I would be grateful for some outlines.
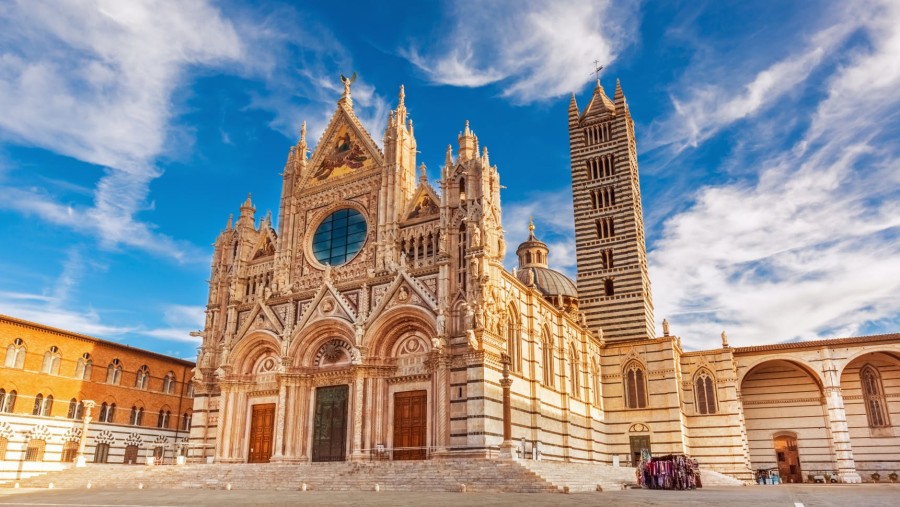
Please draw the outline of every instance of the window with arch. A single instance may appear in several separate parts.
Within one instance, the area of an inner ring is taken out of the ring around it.
[[[459,200],[462,201],[466,200],[466,181],[464,177],[459,178],[458,192],[459,190]]]
[[[570,395],[580,399],[579,357],[574,345],[570,350],[569,357],[569,373]]]
[[[25,461],[43,461],[46,442],[41,439],[31,439],[27,444],[26,448]]]
[[[192,412],[186,412],[182,415],[181,424],[181,430],[186,431],[190,430],[191,426]]]
[[[116,407],[115,403],[108,404],[107,402],[103,402],[101,405],[98,418],[98,422],[112,423],[114,420]]]
[[[49,350],[44,355],[41,372],[45,374],[58,375],[61,358],[59,350],[57,346],[51,346]]]
[[[646,376],[644,368],[638,361],[633,361],[627,364],[623,372],[626,407],[631,409],[646,408],[648,404],[647,401]]]
[[[159,428],[168,428],[170,413],[170,411],[161,409],[158,415],[157,426]]]
[[[139,369],[136,374],[135,381],[135,387],[139,389],[147,389],[149,383],[150,377],[150,371],[147,365],[142,365]]]
[[[23,369],[26,352],[25,342],[21,338],[17,338],[8,346],[5,361],[5,366],[8,368],[12,368]]]
[[[96,444],[93,462],[96,463],[106,463],[108,460],[110,445],[109,443],[99,443]]]
[[[17,396],[17,390],[12,390],[7,393],[4,389],[0,389],[0,413],[12,413],[15,408],[15,404]]]
[[[121,382],[122,370],[123,370],[121,362],[117,357],[108,365],[107,372],[107,383],[110,384],[117,385]]]
[[[170,371],[165,376],[163,380],[163,393],[173,393],[175,386],[175,376],[174,372]]]
[[[518,320],[518,315],[514,307],[510,307],[508,313],[505,326],[506,328],[506,339],[507,353],[510,359],[510,370],[517,372],[522,372],[522,341],[519,331]]]
[[[87,380],[91,380],[92,369],[93,363],[90,353],[84,353],[77,361],[76,366],[75,377],[79,379]]]
[[[592,366],[592,384],[593,402],[595,406],[600,407],[602,406],[602,400],[601,383],[600,374],[599,359],[594,359]]]
[[[61,458],[61,462],[65,462],[69,463],[74,462],[77,456],[78,450],[79,445],[77,441],[70,441],[72,440],[64,442]]]
[[[694,382],[695,402],[696,410],[698,414],[704,415],[717,413],[717,400],[715,384],[715,379],[711,372],[705,369],[701,369],[695,376]]]
[[[194,396],[194,383],[190,381],[187,384],[186,398],[193,398]]]
[[[83,402],[78,401],[76,398],[72,398],[69,403],[67,415],[68,419],[81,419],[83,415],[83,409],[84,407]]]
[[[873,365],[865,365],[860,371],[860,378],[869,426],[873,428],[878,428],[890,426],[885,400],[883,386],[879,371]]]
[[[35,398],[32,415],[39,416],[47,416],[51,415],[52,408],[54,399],[52,395],[48,395],[46,398],[40,393],[38,393]]]
[[[141,426],[144,412],[144,408],[142,407],[132,406],[132,407],[129,419],[129,423],[134,426]]]
[[[555,376],[554,365],[553,342],[550,333],[545,327],[542,331],[542,348],[543,382],[545,386],[555,388]]]

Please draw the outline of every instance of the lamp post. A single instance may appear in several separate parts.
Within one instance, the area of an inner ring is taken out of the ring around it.
[[[92,409],[95,405],[95,402],[91,400],[85,400],[82,402],[85,409],[83,420],[82,431],[80,437],[79,446],[75,466],[78,467],[84,467],[86,463],[84,455],[85,450],[88,427],[92,417]]]

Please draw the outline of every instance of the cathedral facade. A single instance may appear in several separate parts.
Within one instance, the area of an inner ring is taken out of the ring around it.
[[[285,165],[277,226],[269,215],[258,223],[250,196],[216,240],[203,338],[196,369],[191,444],[210,449],[216,462],[290,462],[497,456],[581,462],[633,463],[645,449],[655,454],[689,453],[706,466],[747,480],[755,468],[779,468],[786,480],[803,481],[812,472],[829,474],[851,483],[874,471],[900,468],[900,433],[894,436],[900,416],[900,340],[894,335],[744,348],[731,348],[724,333],[721,349],[687,352],[665,323],[660,337],[655,328],[643,225],[634,125],[619,83],[611,100],[598,83],[586,107],[580,110],[573,94],[568,115],[578,269],[576,282],[549,267],[551,252],[534,231],[517,248],[518,266],[511,272],[502,266],[508,243],[503,231],[499,173],[468,123],[447,151],[438,188],[433,188],[416,162],[416,142],[402,87],[396,109],[390,112],[381,149],[355,116],[348,79],[336,111],[310,156],[304,128]]]

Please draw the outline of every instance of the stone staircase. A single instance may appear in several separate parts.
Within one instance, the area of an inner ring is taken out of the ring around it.
[[[739,486],[745,486],[745,482],[731,476],[711,470],[701,468],[701,479],[703,487]]]
[[[563,490],[567,487],[569,492],[580,492],[597,491],[599,486],[600,491],[616,491],[621,490],[628,486],[637,484],[634,467],[614,467],[606,465],[596,464],[522,460],[520,464],[540,477]]]
[[[287,464],[208,464],[168,465],[163,466],[94,464],[21,480],[17,483],[24,488],[47,488],[52,483],[54,488],[101,488],[204,489],[283,490],[341,491],[374,491],[377,486],[382,491],[461,491],[464,484],[467,492],[560,492],[560,488],[514,461],[460,460],[396,461]],[[2,487],[12,487],[13,483],[5,483]]]

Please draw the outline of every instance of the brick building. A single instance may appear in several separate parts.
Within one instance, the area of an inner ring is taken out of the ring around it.
[[[85,399],[95,402],[86,440],[85,458],[89,462],[143,462],[145,457],[152,454],[165,459],[173,458],[177,446],[185,442],[191,422],[192,408],[190,376],[195,363],[152,352],[7,316],[0,315],[0,343],[4,360],[0,366],[0,480],[26,475],[33,471],[58,469],[75,459],[82,431]]]

